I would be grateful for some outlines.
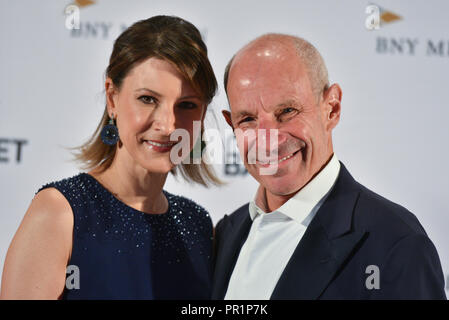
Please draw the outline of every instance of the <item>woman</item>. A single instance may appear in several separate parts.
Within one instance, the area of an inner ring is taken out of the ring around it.
[[[91,171],[45,185],[39,190],[32,202],[10,246],[5,263],[2,282],[1,298],[9,299],[208,299],[210,291],[212,236],[212,222],[207,212],[192,201],[166,192],[163,188],[168,172],[179,171],[187,180],[203,184],[219,182],[205,163],[175,165],[172,158],[180,152],[171,152],[181,144],[180,140],[170,141],[170,135],[177,129],[187,130],[190,138],[187,145],[193,146],[194,121],[203,122],[207,106],[215,94],[217,83],[207,56],[207,50],[199,32],[191,23],[176,17],[157,16],[136,23],[123,32],[115,42],[105,79],[106,107],[102,120],[90,141],[80,148],[79,158]]]

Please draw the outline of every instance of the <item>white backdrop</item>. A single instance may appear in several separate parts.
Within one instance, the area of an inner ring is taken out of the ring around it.
[[[301,36],[312,42],[321,52],[328,66],[331,82],[339,82],[343,91],[342,118],[333,135],[336,153],[357,180],[369,188],[406,207],[416,215],[437,247],[447,279],[449,272],[449,209],[448,130],[449,108],[447,104],[449,60],[449,1],[376,0],[376,4],[399,15],[402,19],[393,23],[382,24],[379,30],[368,31],[365,27],[367,1],[353,0],[332,1],[266,0],[191,1],[173,0],[134,1],[98,0],[80,9],[81,29],[75,32],[66,29],[64,10],[71,1],[14,1],[0,0],[0,260],[2,265],[10,242],[35,192],[44,183],[76,174],[79,170],[65,147],[79,146],[92,134],[104,110],[103,77],[114,40],[125,27],[138,20],[160,14],[177,15],[194,23],[205,36],[210,58],[220,83],[220,91],[210,107],[207,124],[226,128],[220,112],[227,104],[222,82],[224,68],[231,56],[248,41],[266,32],[282,32]],[[225,166],[216,166],[217,172],[229,185],[219,188],[191,187],[170,177],[166,185],[167,190],[192,198],[208,209],[215,223],[225,214],[253,198],[257,185],[241,168],[237,175],[225,175]]]

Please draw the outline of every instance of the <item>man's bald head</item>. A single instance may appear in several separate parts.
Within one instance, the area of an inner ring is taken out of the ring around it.
[[[303,63],[306,68],[313,91],[317,99],[321,93],[329,87],[328,72],[326,66],[322,57],[316,48],[310,43],[304,39],[294,36],[282,34],[267,34],[259,37],[249,43],[232,57],[225,69],[224,82],[225,91],[227,92],[228,79],[230,71],[234,63],[238,63],[241,58],[247,55],[255,54],[255,53],[259,55],[265,48],[268,51],[281,52],[280,48],[289,49],[293,49],[296,53],[298,58],[297,63]]]

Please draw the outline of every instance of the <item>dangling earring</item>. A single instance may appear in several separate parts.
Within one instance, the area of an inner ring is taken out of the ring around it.
[[[101,138],[104,144],[111,146],[115,145],[118,141],[119,139],[119,135],[117,126],[115,125],[115,121],[113,113],[112,112],[112,117],[110,118],[109,123],[104,126],[101,132]]]

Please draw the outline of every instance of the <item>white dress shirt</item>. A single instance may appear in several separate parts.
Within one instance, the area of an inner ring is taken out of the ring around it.
[[[305,186],[294,196],[275,211],[266,213],[256,205],[255,200],[249,203],[249,213],[253,222],[246,241],[242,247],[231,277],[225,297],[226,300],[252,299],[269,300],[280,277],[289,260],[311,221],[331,190],[339,174],[340,164],[334,153],[328,164]],[[258,195],[264,194],[264,189],[260,185]]]

